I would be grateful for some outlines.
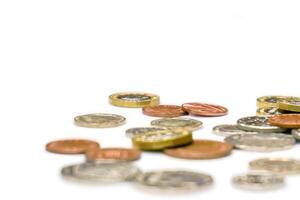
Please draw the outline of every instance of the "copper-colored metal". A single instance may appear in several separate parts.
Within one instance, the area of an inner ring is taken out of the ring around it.
[[[156,106],[148,106],[143,108],[143,114],[150,116],[157,117],[177,117],[182,116],[187,114],[182,108],[181,106],[171,105],[160,105]]]
[[[87,152],[89,149],[98,148],[100,147],[99,143],[95,142],[96,141],[77,139],[74,139],[70,140],[59,140],[51,142],[46,145],[46,150],[53,153],[68,154],[81,154]]]
[[[168,149],[164,150],[164,153],[170,156],[179,158],[188,159],[210,159],[222,157],[229,155],[233,147],[232,145],[227,143],[211,140],[194,140],[194,142],[190,145],[176,148]]]
[[[228,109],[222,106],[218,105],[202,103],[186,103],[182,105],[183,110],[189,113],[190,114],[198,116],[210,116],[208,117],[221,116],[225,115],[228,113]]]
[[[281,115],[277,115],[271,116],[268,120],[268,121],[271,125],[280,127],[285,128],[300,128],[300,114],[279,114]]]
[[[137,160],[139,159],[141,154],[139,150],[134,149],[120,148],[104,148],[100,149],[92,149],[86,152],[86,158],[88,161],[107,160],[115,160],[130,161]]]

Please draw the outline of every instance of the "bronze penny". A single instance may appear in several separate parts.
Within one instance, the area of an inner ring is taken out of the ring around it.
[[[134,149],[120,148],[105,148],[101,149],[100,148],[96,149],[92,149],[86,152],[86,158],[88,161],[107,160],[115,160],[130,161],[137,160],[139,159],[141,154],[139,150]]]
[[[46,145],[46,150],[53,153],[68,154],[81,154],[87,152],[89,149],[98,148],[100,147],[99,143],[95,142],[95,141],[79,139],[73,139],[69,140],[59,140],[51,142]]]
[[[271,116],[268,120],[268,121],[271,125],[280,127],[285,128],[300,128],[300,114],[279,114],[281,115],[277,115]]]
[[[181,106],[171,105],[159,105],[157,106],[148,106],[143,108],[143,114],[154,117],[177,117],[182,116],[187,114],[182,108]]]
[[[183,110],[189,113],[190,114],[198,116],[209,116],[207,117],[221,116],[225,115],[228,113],[228,109],[222,106],[218,105],[202,103],[186,103],[182,105]]]
[[[222,157],[229,155],[233,147],[232,145],[227,143],[211,140],[194,140],[194,142],[190,145],[176,148],[168,149],[164,150],[164,153],[170,156],[179,158],[188,159],[210,159]]]

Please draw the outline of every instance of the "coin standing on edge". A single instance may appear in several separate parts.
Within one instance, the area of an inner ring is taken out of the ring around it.
[[[292,131],[292,135],[293,135],[295,139],[300,140],[300,129],[293,129]]]
[[[120,126],[124,124],[126,120],[126,118],[122,116],[114,114],[96,113],[94,114],[90,114],[78,116],[74,118],[74,122],[77,126],[91,128],[110,128]]]
[[[155,106],[147,106],[143,108],[143,114],[154,117],[179,117],[185,115],[187,115],[187,113],[183,110],[181,106],[171,105],[159,105]]]
[[[184,130],[193,131],[199,129],[202,125],[203,124],[201,121],[189,118],[185,118],[181,117],[179,118],[164,118],[158,119],[151,121],[151,125],[157,127],[162,127],[167,128],[173,130]]]
[[[148,93],[132,92],[124,92],[122,93],[116,93],[109,96],[109,100],[110,104],[115,105],[113,106],[132,108],[139,108],[147,106],[152,106],[159,105],[160,101],[160,99],[158,95]]]
[[[64,140],[58,140],[50,142],[46,145],[46,150],[53,153],[66,154],[81,154],[86,152],[90,149],[98,148],[100,147],[99,143],[95,142],[95,141],[79,139],[68,139]]]
[[[228,113],[228,109],[222,106],[218,105],[202,103],[184,103],[182,106],[183,110],[189,113],[190,114],[197,116],[203,116],[212,117],[223,116],[227,114]]]
[[[156,133],[167,131],[165,130],[169,130],[167,128],[153,127],[137,127],[135,128],[131,128],[127,130],[126,131],[126,136],[130,138],[132,138],[138,136],[144,135],[149,133],[153,133],[158,132]]]
[[[223,136],[227,136],[239,134],[254,134],[258,132],[246,131],[239,128],[238,127],[237,125],[233,124],[221,124],[223,125],[218,125],[213,128],[213,133],[217,135]]]
[[[132,161],[140,159],[141,153],[140,151],[135,149],[121,148],[99,148],[97,149],[93,149],[86,152],[86,157],[87,161],[92,161],[111,160],[131,161]]]
[[[284,128],[292,128],[297,129],[295,128],[300,128],[300,114],[280,114],[282,115],[277,115],[271,116],[268,120],[268,122],[272,125]]]

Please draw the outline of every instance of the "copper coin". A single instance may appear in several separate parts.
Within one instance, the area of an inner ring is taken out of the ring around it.
[[[229,155],[233,147],[233,146],[227,143],[211,140],[194,140],[194,142],[190,145],[176,148],[168,149],[164,150],[164,153],[170,156],[179,158],[188,159],[210,159],[222,157]]]
[[[272,125],[285,128],[300,128],[300,114],[279,114],[281,115],[277,115],[271,116],[268,120],[268,122]]]
[[[99,149],[101,148],[97,149],[91,149],[90,151],[86,152],[86,158],[88,161],[107,160],[115,160],[130,161],[137,160],[139,159],[141,154],[139,150],[134,149],[120,148],[105,148]]]
[[[148,106],[143,108],[143,114],[154,117],[177,117],[182,116],[187,114],[182,108],[181,106],[171,105],[159,105],[157,106]]]
[[[186,103],[182,105],[183,110],[189,113],[190,114],[198,116],[206,116],[210,117],[217,116],[222,116],[227,114],[228,113],[228,109],[222,106],[218,105],[202,103]]]
[[[98,148],[100,147],[99,143],[95,142],[96,141],[77,139],[71,140],[59,140],[51,142],[46,145],[46,150],[53,153],[68,154],[81,154],[86,152],[90,149],[94,148]]]

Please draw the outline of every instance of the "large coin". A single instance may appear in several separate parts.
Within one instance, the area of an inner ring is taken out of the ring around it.
[[[162,127],[174,130],[184,130],[193,131],[201,127],[203,123],[201,121],[189,118],[160,118],[162,119],[158,119],[151,121],[151,125],[157,127]]]
[[[259,133],[261,134],[243,135],[234,135],[226,137],[225,140],[227,143],[231,144],[236,148],[249,151],[265,152],[278,151],[292,148],[293,147],[295,143],[295,138],[290,135],[275,133]]]
[[[162,132],[166,131],[167,130],[166,128],[154,127],[137,127],[135,128],[131,128],[127,130],[126,131],[126,135],[127,137],[132,138],[138,136],[144,135],[149,133]]]
[[[272,107],[268,107],[266,108],[261,108],[257,109],[256,114],[258,116],[267,117],[279,114],[283,114],[285,112],[279,109],[280,108]]]
[[[160,101],[160,99],[158,95],[147,93],[129,92],[126,92],[122,93],[116,93],[109,96],[109,103],[115,106],[121,107],[138,108],[148,106],[152,106],[159,105]]]
[[[46,150],[53,153],[68,154],[81,154],[86,152],[90,149],[92,149],[99,148],[100,146],[98,142],[89,140],[77,139],[68,139],[64,140],[58,140],[50,142],[46,145]]]
[[[126,120],[126,118],[122,116],[113,114],[96,113],[94,114],[90,114],[78,116],[74,118],[74,123],[79,126],[83,127],[94,128],[107,128],[120,126],[124,124]]]
[[[294,139],[300,140],[300,129],[293,129],[292,131],[292,135],[296,138]]]
[[[214,117],[226,115],[228,113],[228,109],[222,106],[218,105],[202,103],[184,103],[182,106],[183,110],[189,113],[190,114],[198,116],[205,116]]]
[[[248,131],[247,131],[240,129],[237,125],[231,124],[221,124],[223,125],[218,125],[213,128],[213,133],[217,135],[226,136],[228,136],[238,134],[254,134],[258,132]]]
[[[300,114],[280,114],[282,115],[277,115],[271,116],[268,120],[268,122],[272,125],[284,128],[300,128]]]
[[[279,108],[283,110],[294,112],[300,112],[300,98],[296,97],[288,99],[287,100],[279,103]]]
[[[143,114],[154,117],[179,117],[187,114],[182,108],[181,106],[171,105],[159,105],[155,106],[147,106],[143,108]]]
[[[257,107],[260,108],[265,108],[274,107],[278,108],[279,107],[279,103],[285,101],[287,99],[293,98],[294,97],[284,96],[264,96],[257,98]]]

